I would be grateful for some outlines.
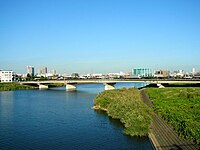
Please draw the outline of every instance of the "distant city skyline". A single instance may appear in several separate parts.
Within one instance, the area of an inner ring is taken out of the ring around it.
[[[189,73],[194,75],[196,73],[200,73],[200,69],[194,67],[189,69],[190,70],[186,70],[179,68],[180,69],[176,69],[162,68],[154,68],[137,67],[132,68],[125,71],[120,70],[114,71],[109,70],[108,72],[100,72],[96,71],[90,72],[85,72],[87,71],[81,72],[78,71],[70,72],[63,71],[59,72],[55,69],[57,68],[49,68],[46,66],[41,67],[37,68],[33,66],[26,66],[26,71],[22,72],[18,72],[12,69],[4,69],[0,68],[0,72],[1,70],[3,71],[7,70],[14,71],[14,73],[21,74],[25,74],[23,75],[29,74],[33,76],[36,75],[44,75],[49,74],[57,75],[55,74],[66,75],[70,75],[74,73],[77,73],[82,75],[91,74],[104,74],[121,73],[129,73],[133,74],[133,70],[136,69],[143,70],[151,70],[152,73],[156,72],[154,71],[158,71],[162,70],[171,72],[171,73],[179,71],[177,72],[180,72]]]
[[[175,70],[182,69],[190,73],[194,67],[198,72],[200,68],[200,0],[169,0],[163,1],[155,0],[151,1],[147,0],[136,1],[128,0],[123,1],[119,0],[102,1],[94,0],[79,0],[75,1],[63,0],[42,0],[44,1],[36,0],[32,1],[20,0],[17,1],[13,0],[2,0],[0,3],[0,18],[1,22],[0,27],[0,69],[11,70],[21,73],[26,73],[26,66],[33,66],[37,69],[47,66],[50,70],[55,69],[57,73],[65,73],[70,74],[74,72],[85,73],[102,73],[117,72],[121,71],[126,72],[131,72],[131,69],[140,67],[145,68]]]

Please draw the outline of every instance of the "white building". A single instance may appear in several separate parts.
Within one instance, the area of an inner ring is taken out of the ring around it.
[[[37,76],[38,77],[43,77],[41,76],[46,77],[48,77],[47,67],[43,67],[42,69],[38,69],[36,77]]]
[[[169,75],[172,77],[179,78],[182,78],[187,74],[183,71],[185,70],[178,70],[176,71],[175,71]]]
[[[103,78],[103,74],[99,73],[93,73],[92,76],[92,78],[101,79]]]
[[[176,76],[182,78],[183,78],[185,74],[183,70],[178,70]]]
[[[192,75],[194,76],[196,73],[196,69],[194,68],[192,68]]]
[[[51,72],[51,73],[53,76],[56,75],[56,70],[54,68]]]
[[[3,82],[12,82],[13,80],[13,71],[9,70],[0,70],[0,81]]]

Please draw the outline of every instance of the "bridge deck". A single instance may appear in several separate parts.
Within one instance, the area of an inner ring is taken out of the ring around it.
[[[171,125],[167,124],[162,118],[155,113],[153,115],[153,120],[150,131],[149,136],[156,150],[170,150],[168,149],[175,150],[198,150],[199,148],[199,146],[186,141],[186,140],[180,138]],[[141,95],[143,100],[149,107],[153,109],[153,105],[149,99],[149,98],[145,92],[144,93],[144,89],[141,90]]]
[[[200,80],[171,80],[173,81],[169,80],[151,80],[145,79],[141,80],[143,79],[135,80],[104,80],[100,79],[98,80],[54,80],[38,81],[25,81],[20,83],[23,84],[45,84],[56,83],[54,84],[59,83],[64,83],[64,84],[68,83],[85,84],[103,83],[121,83],[121,82],[125,83],[130,82],[128,83],[133,82],[144,82],[156,84],[158,83],[162,84],[163,83],[184,83],[182,84],[200,83]]]

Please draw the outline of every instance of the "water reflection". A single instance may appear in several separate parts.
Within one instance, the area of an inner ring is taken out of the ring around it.
[[[13,96],[13,91],[3,91],[2,93],[1,91],[0,98],[0,118],[5,118],[2,120],[3,122],[0,121],[0,125],[1,124],[5,126],[8,126],[9,122],[10,124],[12,119],[13,113],[13,102],[14,104],[13,99],[14,99]]]

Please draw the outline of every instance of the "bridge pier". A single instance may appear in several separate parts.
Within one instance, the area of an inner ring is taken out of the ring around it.
[[[48,89],[48,85],[39,84],[39,89]]]
[[[166,88],[161,84],[157,84],[158,88]]]
[[[114,90],[115,89],[114,85],[117,83],[104,83],[105,89],[106,90]]]
[[[71,91],[77,90],[76,89],[76,88],[75,84],[71,84],[67,83],[66,86],[66,90]]]

